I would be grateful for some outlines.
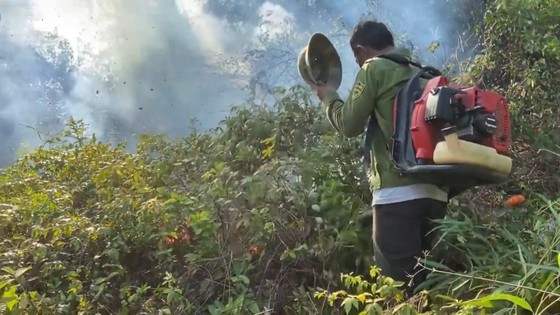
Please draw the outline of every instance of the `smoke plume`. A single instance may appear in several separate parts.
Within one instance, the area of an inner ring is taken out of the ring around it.
[[[384,0],[373,4],[366,0],[328,0],[320,2],[293,0],[143,0],[0,0],[0,142],[3,148],[0,152],[0,166],[13,162],[21,148],[33,148],[42,143],[38,134],[58,131],[69,116],[83,120],[98,137],[106,141],[132,141],[140,133],[166,133],[171,136],[182,136],[190,133],[193,118],[198,128],[206,129],[215,127],[227,114],[231,105],[249,100],[258,105],[265,105],[274,87],[301,83],[294,62],[312,32],[324,32],[335,42],[342,58],[344,70],[341,94],[345,95],[353,82],[356,69],[353,57],[347,45],[349,32],[360,18],[383,18],[396,33],[409,33],[413,44],[423,50],[430,42],[439,40],[441,45],[454,46],[456,26],[447,16],[420,1],[408,0]]]

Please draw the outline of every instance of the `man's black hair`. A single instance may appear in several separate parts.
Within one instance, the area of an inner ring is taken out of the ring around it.
[[[377,50],[382,50],[394,45],[394,39],[392,34],[389,30],[386,25],[380,22],[369,20],[360,22],[355,28],[352,35],[350,40],[350,44],[353,51],[356,51],[358,45],[371,48]]]

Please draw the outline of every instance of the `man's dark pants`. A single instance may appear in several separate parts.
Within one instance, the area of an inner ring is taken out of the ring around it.
[[[422,256],[422,252],[431,250],[436,234],[434,230],[436,223],[431,220],[442,219],[445,215],[448,203],[430,199],[419,199],[408,201],[374,206],[373,213],[373,239],[375,255],[375,263],[381,270],[381,274],[406,283],[411,281],[410,275],[415,276],[410,288],[406,288],[407,293],[411,293],[413,289],[425,279],[426,273],[418,264],[418,258]]]

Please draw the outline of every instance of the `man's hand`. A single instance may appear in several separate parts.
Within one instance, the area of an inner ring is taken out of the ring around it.
[[[308,83],[311,88],[316,94],[321,101],[323,101],[324,97],[328,94],[337,91],[331,86],[326,84],[320,83],[321,84],[316,84],[309,82]]]

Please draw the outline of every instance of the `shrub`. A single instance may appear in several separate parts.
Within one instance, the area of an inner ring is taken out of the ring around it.
[[[35,309],[40,312],[73,313],[77,311],[105,310],[110,313],[123,312],[154,312],[187,313],[205,311],[215,314],[228,310],[234,313],[256,313],[266,309],[307,310],[314,308],[310,288],[335,284],[338,273],[345,268],[367,268],[370,264],[369,233],[358,233],[360,227],[356,220],[369,196],[366,185],[361,179],[360,164],[355,162],[357,142],[348,142],[333,134],[320,109],[309,104],[306,92],[299,87],[288,91],[279,91],[281,98],[275,109],[236,107],[224,123],[228,129],[207,134],[195,134],[175,142],[160,136],[142,137],[136,154],[124,152],[123,145],[114,147],[83,136],[86,127],[78,121],[70,121],[65,133],[49,145],[26,156],[5,171],[0,182],[0,201],[5,204],[0,223],[2,257],[0,262],[6,273],[3,289],[6,308]]]

